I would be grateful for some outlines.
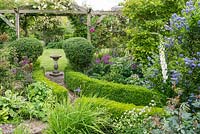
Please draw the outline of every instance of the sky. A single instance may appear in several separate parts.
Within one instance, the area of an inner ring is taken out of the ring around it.
[[[80,5],[84,5],[82,4],[86,5],[85,4],[90,6],[90,8],[91,6],[93,10],[111,10],[111,8],[118,5],[118,3],[125,1],[123,0],[74,0]]]

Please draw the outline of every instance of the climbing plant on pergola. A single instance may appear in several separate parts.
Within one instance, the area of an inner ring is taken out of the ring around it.
[[[101,18],[100,16],[100,22],[103,18],[103,16],[109,15],[117,15],[121,14],[121,12],[120,10],[116,11],[94,11],[90,8],[81,7],[77,5],[76,4],[76,9],[72,10],[52,10],[44,9],[46,10],[30,9],[24,9],[16,8],[12,10],[0,10],[0,18],[7,24],[16,31],[17,38],[20,38],[20,18],[22,14],[25,14],[27,16],[45,16],[43,15],[50,16],[65,16],[74,14],[77,15],[86,15],[87,17],[87,24],[86,22],[87,28],[87,38],[90,42],[91,40],[90,28],[91,26],[91,16],[94,15],[102,16]],[[15,14],[15,25],[10,22],[5,16],[4,14]]]

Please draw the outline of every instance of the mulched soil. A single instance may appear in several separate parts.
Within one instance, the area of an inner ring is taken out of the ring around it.
[[[22,123],[20,123],[24,126],[28,127],[30,130],[31,134],[42,134],[42,131],[46,129],[47,128],[47,124],[41,121],[35,120],[27,120]],[[49,75],[52,73],[50,72],[46,72],[45,75],[48,79],[59,84],[60,85],[66,87],[66,86],[64,82],[64,74],[63,72],[59,72],[63,75],[57,76],[56,77]],[[0,128],[2,129],[3,133],[4,134],[12,134],[16,126],[11,124],[0,124]],[[75,102],[73,101],[78,97],[71,91],[69,91],[69,97],[71,102]]]

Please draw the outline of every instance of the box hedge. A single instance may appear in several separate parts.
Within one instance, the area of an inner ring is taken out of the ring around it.
[[[43,51],[43,47],[41,41],[39,41],[39,40],[35,38],[31,38],[25,37],[26,38],[22,38],[15,40],[17,41],[13,41],[10,45],[11,50],[10,48],[9,62],[10,61],[12,63],[16,62],[16,57],[18,61],[19,62],[24,59],[22,58],[25,56],[27,56],[32,63],[36,62],[39,56],[42,55]]]
[[[44,71],[41,67],[40,70],[38,67],[37,69],[33,71],[33,76],[34,80],[46,83],[47,85],[48,86],[53,89],[53,93],[58,97],[58,100],[67,99],[68,95],[68,90],[64,87],[56,83],[51,81],[47,78],[44,76]]]
[[[78,71],[83,71],[84,68],[88,67],[92,60],[94,52],[94,47],[87,39],[80,37],[72,37],[74,38],[70,38],[64,41],[63,46],[63,48],[67,59],[69,59],[70,64],[74,67],[72,68]]]
[[[65,81],[67,84],[69,89],[74,90],[78,88],[78,87],[81,88],[82,92],[83,95],[88,96],[95,95],[98,97],[104,97],[118,102],[129,103],[133,103],[133,104],[142,106],[147,105],[152,101],[150,100],[155,100],[158,105],[160,106],[164,104],[166,100],[166,97],[154,91],[148,89],[144,87],[132,85],[126,85],[115,83],[99,80],[92,78],[89,77],[81,73],[68,70],[65,70]]]
[[[85,101],[83,102],[88,102],[92,103],[95,107],[102,107],[107,109],[110,114],[111,112],[112,117],[120,117],[124,112],[129,110],[136,109],[136,112],[138,109],[138,111],[142,109],[143,108],[145,107],[143,106],[137,106],[133,104],[127,104],[114,101],[103,98],[95,98],[83,97],[76,100],[77,101],[81,101],[79,102]],[[149,113],[147,110],[147,114],[150,115],[158,115],[162,116],[166,115],[166,114],[163,108],[153,107],[152,107]]]

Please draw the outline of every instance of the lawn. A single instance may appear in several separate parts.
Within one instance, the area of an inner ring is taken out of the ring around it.
[[[60,71],[64,71],[65,67],[69,65],[69,63],[65,56],[65,54],[63,50],[64,49],[44,49],[42,56],[41,56],[37,59],[39,60],[41,65],[39,66],[44,67],[45,71],[51,71],[55,69],[53,69],[54,63],[53,59],[50,58],[51,55],[59,55],[63,56],[58,60],[58,70]]]

